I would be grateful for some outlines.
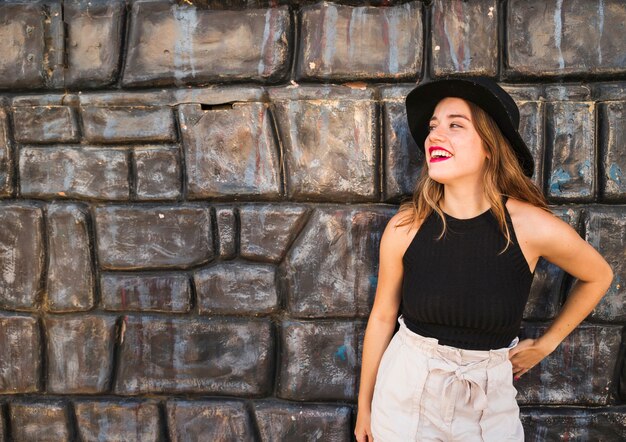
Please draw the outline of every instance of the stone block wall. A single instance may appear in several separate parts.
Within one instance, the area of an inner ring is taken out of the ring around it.
[[[481,74],[495,78],[517,99],[522,115],[521,132],[537,157],[535,180],[545,190],[555,212],[603,254],[615,269],[615,281],[603,300],[587,319],[558,349],[516,384],[528,441],[626,439],[626,369],[624,365],[626,222],[626,6],[622,1],[498,0],[353,1],[217,0],[51,0],[31,1],[0,1],[0,267],[0,440],[251,441],[352,440],[363,333],[376,289],[380,235],[402,198],[411,195],[423,156],[408,134],[403,105],[405,94],[420,80],[447,75]],[[567,298],[573,277],[543,260],[538,266],[522,332],[526,337],[541,334]]]

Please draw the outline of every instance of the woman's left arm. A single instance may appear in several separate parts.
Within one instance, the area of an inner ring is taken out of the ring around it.
[[[613,271],[605,259],[568,224],[552,214],[534,212],[533,217],[535,226],[532,245],[540,256],[559,267],[577,279],[559,313],[542,336],[536,339],[525,339],[509,352],[509,356],[513,366],[513,370],[516,380],[553,351],[589,314],[599,302],[609,288],[613,278]]]

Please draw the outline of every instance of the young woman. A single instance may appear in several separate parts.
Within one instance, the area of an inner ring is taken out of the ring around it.
[[[613,273],[606,261],[576,231],[549,211],[541,191],[532,183],[533,157],[518,132],[519,112],[514,100],[493,81],[479,76],[424,82],[409,93],[405,103],[411,134],[425,153],[425,165],[411,201],[402,204],[385,229],[381,238],[378,286],[365,334],[355,435],[359,442],[436,441],[524,441],[513,382],[551,353],[568,334],[591,312],[611,284]],[[542,256],[578,279],[560,312],[541,338],[519,340],[518,335],[537,260]],[[396,320],[401,326],[394,336]]]

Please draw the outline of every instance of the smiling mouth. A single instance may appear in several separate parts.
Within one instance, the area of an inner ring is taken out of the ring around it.
[[[444,161],[452,157],[453,155],[445,149],[436,147],[432,147],[429,149],[430,155],[430,162],[437,162]]]

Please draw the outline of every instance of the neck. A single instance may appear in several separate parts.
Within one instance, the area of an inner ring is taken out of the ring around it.
[[[491,207],[490,203],[485,194],[483,186],[457,186],[446,184],[444,187],[444,195],[439,205],[443,211],[452,217],[462,219],[472,218],[486,211]]]

